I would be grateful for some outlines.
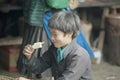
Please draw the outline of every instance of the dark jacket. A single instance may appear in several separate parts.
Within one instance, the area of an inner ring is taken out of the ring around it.
[[[91,63],[89,55],[85,49],[81,47],[80,46],[76,41],[76,39],[74,39],[68,46],[67,50],[65,51],[63,55],[64,59],[58,63],[57,60],[57,54],[56,52],[57,48],[56,48],[52,45],[48,50],[48,51],[44,53],[42,57],[38,59],[36,59],[32,57],[28,64],[30,66],[32,66],[31,69],[32,72],[37,73],[41,73],[48,68],[51,67],[52,71],[52,76],[56,77],[55,78],[55,80],[92,80],[91,77]]]

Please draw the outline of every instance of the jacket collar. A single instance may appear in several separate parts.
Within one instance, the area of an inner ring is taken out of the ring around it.
[[[64,60],[68,54],[73,51],[73,52],[76,51],[76,46],[80,46],[77,44],[77,42],[76,38],[72,40],[72,41],[68,46],[63,55]]]

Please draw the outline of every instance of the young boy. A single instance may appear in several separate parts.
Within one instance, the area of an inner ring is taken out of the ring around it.
[[[80,23],[79,17],[74,13],[70,13],[65,11],[61,11],[56,13],[50,18],[50,19],[48,24],[50,29],[51,35],[53,42],[53,43],[49,48],[43,55],[43,56],[38,59],[33,57],[32,54],[34,51],[34,50],[30,44],[26,45],[24,49],[24,54],[28,60],[28,62],[26,65],[30,67],[31,71],[36,74],[41,73],[47,69],[51,67],[52,72],[52,76],[56,79],[54,80],[92,80],[91,77],[91,63],[89,55],[85,49],[83,48],[77,43],[76,36],[78,36],[78,35],[80,31]],[[30,80],[22,77],[20,77],[16,79],[19,80]],[[33,62],[34,61],[36,62]]]

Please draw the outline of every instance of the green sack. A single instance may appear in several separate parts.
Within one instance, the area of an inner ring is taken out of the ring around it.
[[[68,0],[46,0],[47,5],[51,7],[56,9],[60,9],[69,7]]]

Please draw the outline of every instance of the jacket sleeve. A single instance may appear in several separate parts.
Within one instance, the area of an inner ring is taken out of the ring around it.
[[[78,79],[83,80],[91,80],[91,76],[89,75],[91,68],[91,66],[89,65],[91,65],[89,57],[87,53],[83,54],[79,54],[81,53],[85,53],[83,52],[78,51],[74,52],[77,54],[71,56],[70,54],[68,61],[67,59],[67,61],[66,68],[64,72],[63,72],[61,77],[56,80],[80,80]],[[83,76],[84,75],[86,76]]]
[[[36,74],[41,73],[47,69],[51,66],[51,62],[50,58],[51,54],[50,56],[51,52],[50,54],[49,50],[45,52],[42,57],[36,58],[37,57],[32,57],[28,63],[27,65],[30,70],[31,68],[31,72],[36,73]]]

